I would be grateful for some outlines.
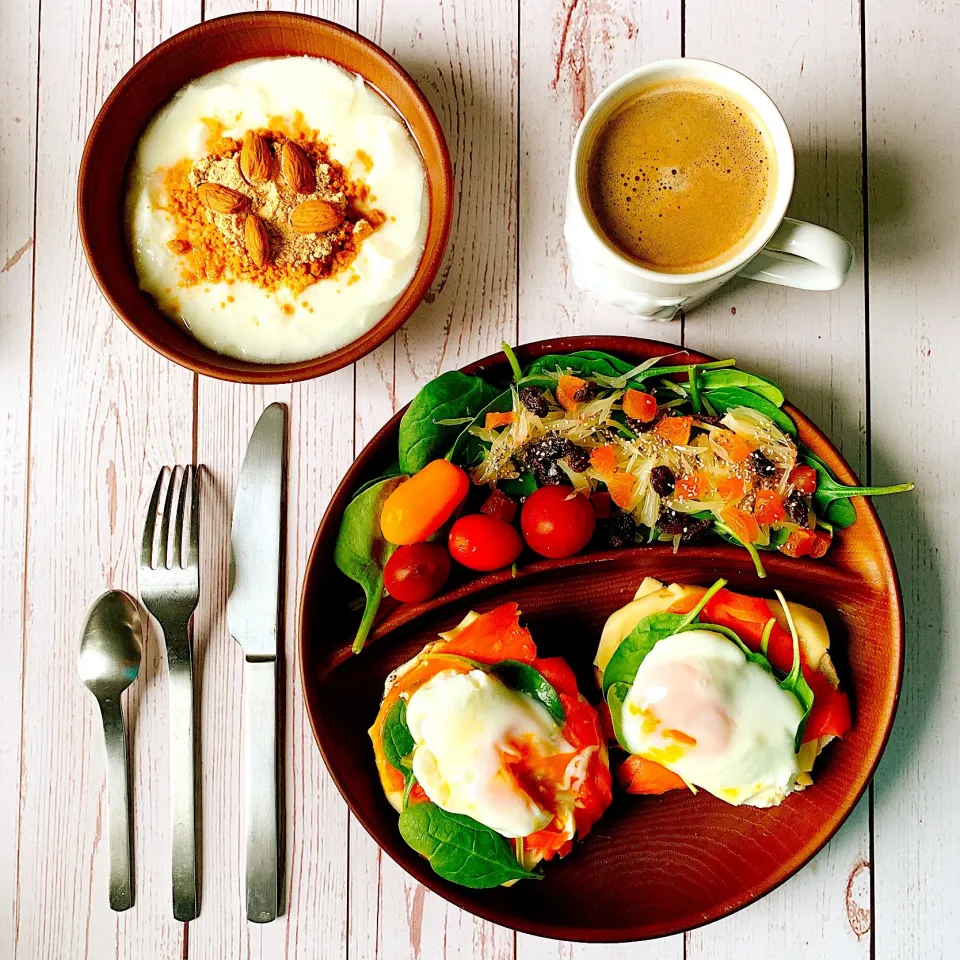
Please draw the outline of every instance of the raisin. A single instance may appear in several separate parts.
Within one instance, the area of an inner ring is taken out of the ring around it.
[[[722,418],[715,416],[704,414],[694,414],[694,426],[704,427],[711,426],[722,426]]]
[[[802,527],[806,527],[809,522],[809,508],[805,498],[800,491],[794,490],[787,497],[784,502],[784,508],[787,515],[793,522]]]
[[[567,463],[571,470],[576,473],[583,473],[590,465],[590,457],[589,452],[584,448],[572,443],[572,449],[565,457]]]
[[[672,537],[679,536],[682,542],[689,542],[698,538],[706,533],[712,526],[712,520],[678,512],[668,507],[664,507],[660,513],[657,524],[657,528],[660,532]]]
[[[675,486],[675,477],[673,471],[667,466],[662,465],[654,467],[651,471],[650,478],[651,486],[658,495],[662,497],[666,497],[673,493]]]
[[[636,522],[631,514],[619,511],[611,515],[606,534],[606,541],[609,546],[615,548],[622,548],[636,545],[637,527]]]
[[[599,394],[599,387],[597,383],[593,381],[587,380],[573,393],[573,400],[578,403],[583,403],[593,399]]]
[[[560,485],[566,482],[566,476],[558,463],[561,458],[569,456],[577,448],[570,440],[555,433],[548,433],[547,435],[526,445],[521,455],[523,465],[532,472],[539,485]]]
[[[645,422],[630,418],[625,418],[625,425],[636,434],[640,434],[652,431],[665,415],[658,413],[652,420]]]
[[[753,450],[750,455],[750,463],[756,475],[762,478],[769,478],[774,476],[778,470],[776,466],[761,450]]]
[[[520,388],[519,397],[521,401],[528,411],[537,416],[542,417],[546,416],[549,411],[549,405],[542,391],[535,387],[529,385]]]

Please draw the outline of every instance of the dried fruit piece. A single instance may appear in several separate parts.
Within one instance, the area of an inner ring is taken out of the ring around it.
[[[662,465],[653,467],[650,474],[650,482],[653,489],[659,496],[663,497],[668,496],[674,492],[676,484],[675,476],[672,470],[668,466]]]
[[[709,476],[701,469],[692,474],[683,476],[675,481],[675,492],[678,497],[692,500],[696,500],[702,497],[708,490],[710,486]]]
[[[657,402],[655,397],[651,394],[628,387],[623,397],[622,404],[625,416],[643,423],[647,423],[653,420],[657,411]]]
[[[556,389],[556,397],[559,404],[566,410],[571,410],[580,402],[576,398],[577,393],[586,385],[586,381],[581,378],[570,375],[561,376]]]
[[[579,474],[585,472],[590,465],[590,455],[586,449],[580,446],[573,444],[572,449],[564,458],[572,471]]]
[[[273,165],[273,156],[265,138],[257,132],[250,130],[244,136],[240,156],[240,166],[242,174],[250,184],[260,184],[270,179]]]
[[[759,448],[751,453],[749,458],[751,466],[758,477],[765,478],[771,478],[776,474],[777,470],[776,466]]]
[[[610,444],[592,449],[590,456],[590,464],[601,478],[605,479],[612,476],[614,472],[616,463],[615,449]]]
[[[787,540],[777,548],[780,552],[790,557],[797,558],[810,555],[817,540],[816,534],[808,530],[801,530],[791,533]]]
[[[746,492],[746,482],[740,477],[733,475],[729,475],[718,478],[716,482],[717,491],[721,498],[727,502],[736,502],[743,498]]]
[[[549,405],[541,390],[535,387],[529,385],[520,388],[519,397],[521,401],[528,411],[539,417],[546,416],[549,411]]]
[[[815,469],[805,464],[796,465],[791,471],[788,480],[800,493],[809,495],[815,493],[817,486],[817,477]]]
[[[248,212],[244,225],[244,238],[247,251],[251,259],[257,267],[263,267],[269,260],[269,238],[263,222],[254,214]]]
[[[281,167],[284,179],[293,190],[300,194],[310,194],[316,190],[316,182],[314,170],[304,151],[294,142],[289,140],[284,143],[281,152]],[[307,232],[324,232],[322,231],[303,231]]]
[[[659,438],[676,445],[683,446],[689,442],[692,425],[692,416],[677,416],[675,417],[667,417],[659,421],[654,431]]]
[[[811,545],[810,556],[814,559],[819,559],[825,555],[832,543],[832,535],[826,531],[822,530],[814,530],[815,542]]]
[[[511,424],[516,421],[516,414],[512,411],[506,412],[488,412],[485,417],[484,427],[488,430],[494,429],[504,425]]]
[[[636,479],[632,474],[618,470],[607,482],[607,488],[614,503],[623,510],[628,510],[632,505],[636,483]]]
[[[757,491],[754,506],[754,517],[759,524],[772,524],[780,522],[785,516],[783,500],[776,491],[763,489]]]
[[[622,511],[616,513],[611,517],[606,536],[607,545],[617,549],[636,545],[637,527],[636,521],[631,514]]]
[[[294,208],[290,216],[290,223],[295,231],[302,234],[315,233],[324,233],[339,226],[344,220],[344,208],[325,200],[313,199],[304,201]]]
[[[480,509],[481,513],[501,519],[507,522],[511,522],[515,519],[518,508],[518,503],[498,489],[494,489]]]
[[[792,521],[800,526],[806,527],[809,522],[809,507],[802,493],[797,490],[793,490],[788,496],[784,502],[785,511],[787,515]]]
[[[201,203],[213,212],[223,214],[236,214],[244,211],[248,205],[248,198],[239,192],[220,184],[209,182],[198,185],[197,192]]]
[[[720,519],[742,543],[753,543],[760,537],[760,531],[757,522],[751,515],[733,506],[729,506],[719,513]]]
[[[663,507],[657,520],[657,528],[660,532],[672,537],[679,535],[681,542],[689,542],[696,539],[710,530],[712,526],[712,519],[700,518],[693,515],[679,512],[669,507]]]
[[[744,461],[750,456],[751,448],[744,439],[734,432],[729,430],[724,430],[714,434],[713,439],[726,455],[726,459],[733,463],[740,463]]]

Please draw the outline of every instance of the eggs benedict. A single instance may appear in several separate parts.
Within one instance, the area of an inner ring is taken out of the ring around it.
[[[568,854],[576,837],[585,835],[611,802],[611,779],[605,738],[596,711],[579,693],[573,672],[562,658],[539,658],[530,631],[520,625],[517,604],[506,604],[483,615],[473,613],[388,677],[380,710],[370,730],[378,771],[387,799],[400,814],[400,832],[409,845],[428,858],[435,872],[449,880],[478,889],[540,876],[533,870],[540,861]]]
[[[845,733],[851,724],[849,701],[839,685],[829,652],[830,639],[823,617],[812,609],[783,600],[767,601],[727,591],[722,580],[710,588],[663,583],[647,577],[633,601],[610,616],[604,627],[595,663],[618,743],[630,755],[618,769],[618,778],[629,793],[661,793],[677,788],[703,789],[731,804],[765,807],[779,804],[791,792],[809,785],[815,759],[830,740]]]

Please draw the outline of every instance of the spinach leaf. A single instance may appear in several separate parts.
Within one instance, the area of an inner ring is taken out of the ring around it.
[[[602,362],[610,366],[620,375],[627,373],[634,368],[632,364],[619,358],[605,352],[596,350],[581,350],[579,351],[574,351],[572,355],[597,362]]]
[[[566,716],[564,708],[554,687],[540,672],[530,665],[516,660],[507,660],[496,662],[489,670],[508,687],[531,697],[542,704],[561,727],[566,723]]]
[[[353,643],[354,653],[359,653],[372,626],[383,595],[383,570],[387,561],[396,548],[382,537],[380,519],[383,504],[387,498],[406,478],[399,476],[381,480],[364,490],[349,503],[344,512],[334,553],[335,562],[338,569],[361,586],[366,598],[364,612]]]
[[[732,544],[744,547],[750,555],[753,561],[758,578],[762,579],[766,579],[766,573],[759,555],[758,549],[754,544],[745,542],[735,535],[732,530],[720,521],[715,519],[714,526],[714,532],[723,539]]]
[[[363,483],[356,491],[353,495],[354,500],[361,494],[371,487],[385,479],[403,475],[398,463],[396,461],[386,468],[382,474]]]
[[[656,613],[643,618],[619,645],[605,668],[602,679],[602,689],[605,697],[610,687],[615,683],[625,683],[632,686],[640,665],[645,657],[659,641],[677,632],[678,628],[683,625],[684,617],[678,614],[666,613]]]
[[[705,395],[721,417],[730,409],[737,407],[745,407],[753,409],[765,415],[775,423],[782,432],[791,437],[796,437],[796,427],[788,415],[779,409],[776,405],[765,398],[749,390],[736,386],[726,386],[706,391]]]
[[[399,820],[400,833],[409,846],[428,860],[435,873],[444,879],[474,889],[489,889],[514,879],[539,879],[541,875],[524,869],[518,864],[508,840],[492,829],[467,816],[446,812],[431,801],[408,807],[401,813]]]
[[[848,486],[839,482],[826,463],[805,447],[801,447],[799,451],[801,461],[815,470],[817,474],[817,488],[812,497],[815,511],[834,527],[843,528],[850,526],[856,519],[856,511],[852,504],[847,502],[851,496],[875,496],[906,492],[914,489],[914,483],[904,483],[885,487],[867,486]]]
[[[450,370],[429,382],[418,393],[402,417],[399,429],[399,464],[404,473],[413,474],[431,461],[443,456],[460,430],[459,425],[436,422],[442,420],[454,420],[464,417],[472,417],[499,392],[482,378]]]
[[[533,474],[528,471],[524,470],[519,477],[506,479],[498,481],[498,487],[505,495],[517,499],[521,499],[526,497],[533,493],[537,488],[537,484]]]
[[[406,703],[402,698],[397,700],[386,715],[381,730],[381,740],[384,755],[388,763],[404,775],[405,779],[413,776],[409,758],[416,746],[406,722]]]
[[[606,698],[616,739],[623,748],[629,752],[630,748],[625,740],[622,723],[622,712],[631,688],[631,684],[619,681],[612,684],[607,691]]]
[[[591,377],[598,374],[610,377],[615,377],[624,373],[622,362],[610,362],[615,360],[599,352],[593,352],[594,356],[585,356],[582,352],[566,354],[547,354],[531,362],[524,371],[521,383],[531,382],[531,378],[547,377],[547,382],[556,383],[558,371],[584,377]],[[627,364],[626,369],[631,369]]]
[[[483,425],[487,412],[510,412],[513,408],[513,392],[511,387],[491,399],[475,415],[471,423],[461,429],[446,458],[460,467],[470,467],[479,465],[484,458],[488,447],[487,443],[469,432],[472,427]]]
[[[512,379],[514,383],[518,382],[522,377],[522,371],[515,353],[513,349],[506,341],[501,342],[501,348],[510,366],[512,374]]]
[[[712,390],[724,387],[738,387],[746,389],[764,398],[778,407],[782,406],[785,398],[783,392],[775,382],[766,378],[735,369],[706,370],[699,374],[701,389]]]

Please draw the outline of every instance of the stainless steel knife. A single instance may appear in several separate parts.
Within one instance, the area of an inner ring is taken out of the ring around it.
[[[246,868],[246,904],[248,920],[261,923],[275,919],[279,911],[279,833],[277,709],[277,657],[282,589],[282,533],[285,475],[286,407],[276,402],[267,407],[256,424],[245,454],[235,501],[231,535],[230,591],[227,604],[228,630],[244,650],[244,733]]]

